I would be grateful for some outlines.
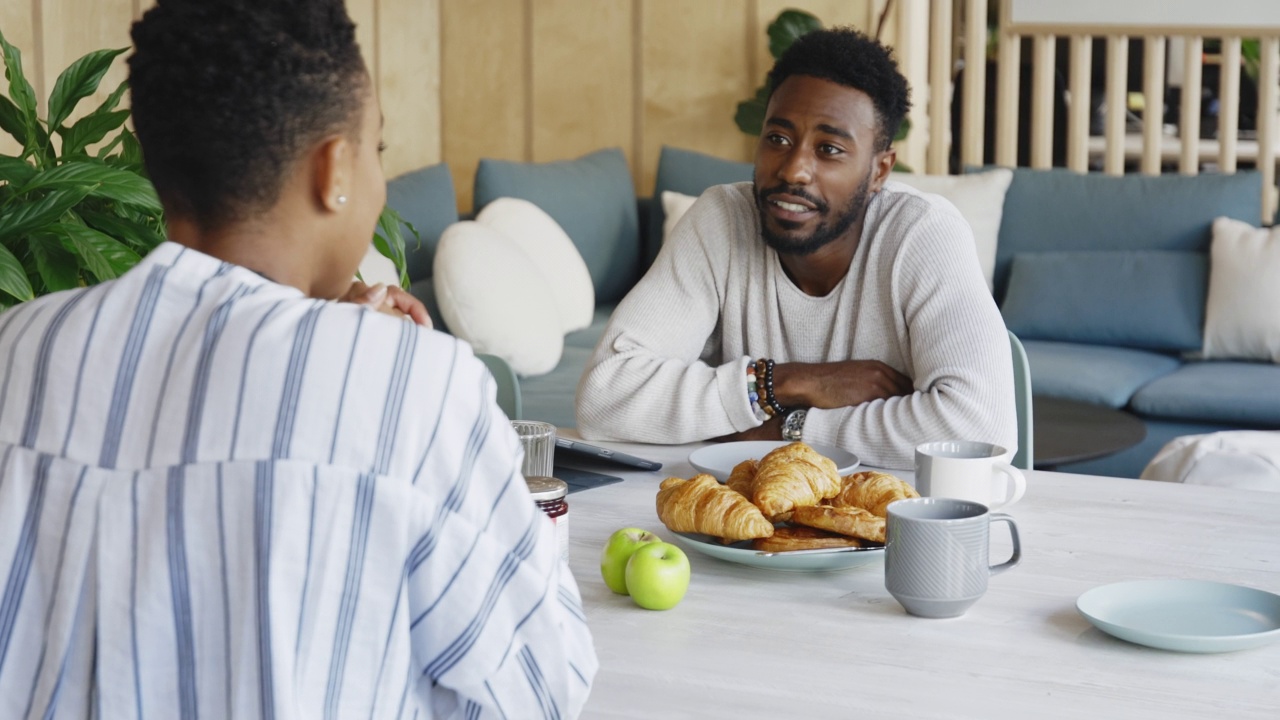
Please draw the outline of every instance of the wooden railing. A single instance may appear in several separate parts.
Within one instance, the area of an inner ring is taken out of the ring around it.
[[[927,46],[927,93],[916,92],[916,103],[928,108],[915,116],[922,130],[909,139],[908,157],[923,158],[925,172],[944,173],[957,166],[981,165],[993,156],[996,165],[1017,165],[1020,124],[1030,123],[1028,152],[1022,163],[1040,169],[1054,166],[1054,141],[1065,131],[1066,153],[1059,163],[1082,173],[1095,168],[1112,175],[1124,174],[1127,169],[1151,175],[1173,170],[1193,176],[1207,164],[1224,173],[1234,173],[1242,162],[1254,165],[1264,177],[1261,217],[1269,222],[1277,208],[1276,168],[1280,137],[1280,24],[1203,27],[1139,25],[1038,25],[1011,21],[1011,0],[993,0],[999,19],[994,119],[994,148],[985,148],[988,0],[904,0],[899,41],[909,47]],[[1242,40],[1259,38],[1257,139],[1241,140],[1238,131],[1241,94]],[[1216,138],[1200,139],[1205,40],[1220,44],[1217,123]],[[1106,38],[1104,134],[1099,138],[1090,136],[1093,39]],[[1127,128],[1130,38],[1142,38],[1143,64],[1141,132]],[[1176,136],[1168,135],[1163,120],[1168,70],[1181,71],[1181,102]],[[1068,44],[1065,128],[1055,128],[1055,95],[1064,89],[1055,84],[1056,54],[1060,37]],[[1029,117],[1020,117],[1024,38],[1031,39]],[[962,64],[959,138],[951,138],[952,97],[956,79],[955,66]],[[1183,47],[1181,66],[1167,67],[1166,56],[1175,43]],[[918,80],[924,75],[919,66],[906,70]]]

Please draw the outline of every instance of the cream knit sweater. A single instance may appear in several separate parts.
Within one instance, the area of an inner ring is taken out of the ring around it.
[[[981,274],[969,226],[948,201],[891,181],[869,203],[861,239],[847,275],[826,297],[811,297],[800,291],[784,273],[776,252],[763,243],[750,183],[714,187],[704,193],[677,225],[650,270],[618,306],[585,371],[576,396],[577,428],[586,439],[668,443],[699,441],[759,426],[747,400],[746,367],[754,358],[770,357],[779,362],[826,362],[855,359],[879,359],[914,379],[915,393],[845,408],[809,411],[802,435],[805,441],[842,446],[859,455],[865,465],[910,469],[916,444],[943,439],[982,440],[1016,450],[1017,432],[1010,347],[1003,321]]]

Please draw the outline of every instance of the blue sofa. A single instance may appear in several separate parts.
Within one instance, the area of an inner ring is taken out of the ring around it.
[[[1208,272],[1209,229],[1215,217],[1228,216],[1257,224],[1262,179],[1258,174],[1122,177],[1017,169],[1006,196],[997,249],[994,291],[1008,325],[1022,339],[1029,358],[1034,393],[1100,404],[1135,414],[1148,426],[1145,442],[1109,458],[1061,467],[1067,471],[1135,478],[1164,443],[1179,435],[1243,428],[1280,428],[1280,366],[1266,363],[1194,361],[1201,342]],[[668,147],[661,151],[654,198],[636,199],[624,156],[617,150],[603,150],[573,161],[538,164],[483,160],[475,184],[476,211],[500,196],[520,197],[538,204],[562,226],[583,255],[596,288],[597,306],[593,325],[566,337],[562,360],[553,373],[521,380],[524,417],[574,426],[573,398],[581,373],[615,305],[651,262],[661,244],[663,190],[696,196],[711,185],[750,179],[752,166]],[[389,185],[389,202],[423,233],[423,244],[408,259],[413,293],[425,302],[442,328],[430,276],[430,257],[441,230],[458,219],[447,169],[441,164],[395,179]]]

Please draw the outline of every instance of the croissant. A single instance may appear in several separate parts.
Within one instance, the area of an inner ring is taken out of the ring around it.
[[[739,493],[721,484],[712,475],[700,474],[689,480],[673,477],[662,481],[656,500],[657,514],[664,525],[674,532],[696,532],[736,541],[771,536],[775,528],[752,503]]]
[[[842,482],[834,462],[818,453],[804,442],[796,442],[775,449],[764,456],[759,462],[754,482],[751,487],[751,499],[769,519],[782,519],[795,507],[814,505],[825,499],[833,497],[840,492]]]
[[[728,487],[749,498],[751,494],[751,487],[757,472],[758,461],[754,459],[747,459],[736,465],[732,470],[726,482]]]
[[[831,506],[836,507],[849,507],[862,508],[881,518],[887,517],[887,506],[896,500],[920,497],[918,493],[913,487],[902,480],[890,474],[872,471],[866,471],[852,474],[844,478],[842,490],[832,499]]]
[[[810,527],[794,527],[784,526],[776,529],[773,536],[754,540],[752,546],[754,550],[769,552],[782,552],[805,549],[844,547],[860,547],[861,543],[855,538]]]
[[[865,509],[852,507],[814,506],[797,507],[792,514],[791,522],[879,543],[885,542],[886,519],[875,515]]]

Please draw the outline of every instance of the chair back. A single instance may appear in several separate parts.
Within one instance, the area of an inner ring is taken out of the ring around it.
[[[1008,331],[1010,341],[1013,365],[1015,394],[1018,424],[1018,449],[1011,463],[1016,467],[1026,470],[1033,469],[1034,456],[1033,447],[1033,415],[1032,388],[1028,357],[1022,344],[1013,331]]]
[[[477,353],[476,357],[485,364],[496,381],[497,387],[496,401],[501,410],[512,420],[522,419],[522,405],[520,385],[518,377],[509,364],[499,356],[489,354]]]

